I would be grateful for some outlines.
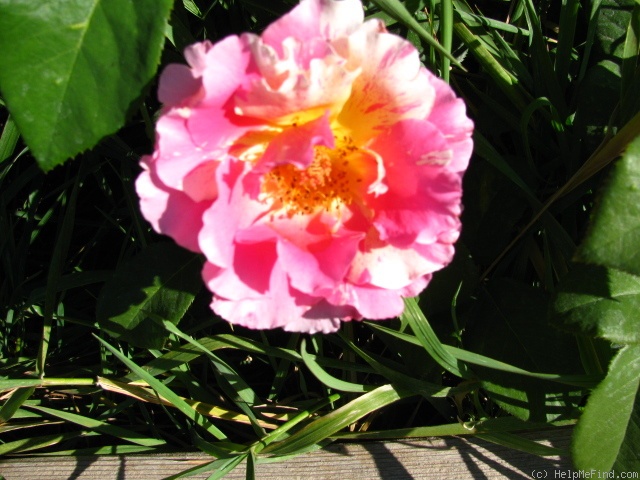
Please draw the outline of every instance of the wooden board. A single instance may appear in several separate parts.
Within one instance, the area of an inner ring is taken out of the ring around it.
[[[396,480],[411,479],[462,479],[467,478],[500,479],[560,478],[554,472],[570,472],[570,459],[563,457],[541,457],[513,450],[471,437],[464,438],[440,437],[438,438],[388,442],[336,443],[323,450],[307,453],[281,463],[259,463],[256,468],[256,479],[321,479],[325,480],[370,479]],[[158,480],[213,459],[200,453],[178,453],[177,454],[79,457],[25,457],[5,458],[0,460],[0,473],[6,480],[129,479]],[[547,431],[522,433],[523,437],[561,448],[569,446],[572,428],[564,428]],[[229,479],[245,479],[245,467],[243,463],[225,477]],[[188,478],[208,478],[207,474]],[[566,473],[563,478],[570,478],[570,474]]]

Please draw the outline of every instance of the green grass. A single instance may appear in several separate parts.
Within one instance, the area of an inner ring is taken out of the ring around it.
[[[209,294],[201,287],[184,305],[185,315],[170,322],[149,313],[147,326],[167,341],[145,349],[133,338],[110,335],[98,326],[97,307],[105,284],[142,252],[163,241],[140,216],[133,186],[140,155],[152,151],[153,120],[159,109],[153,82],[119,131],[46,174],[39,169],[3,102],[0,114],[0,454],[70,455],[200,450],[211,456],[211,462],[184,473],[210,472],[217,479],[244,461],[251,470],[264,459],[281,461],[339,440],[396,439],[434,435],[479,435],[486,440],[538,455],[563,453],[519,437],[517,431],[578,423],[590,393],[604,377],[615,350],[609,342],[580,332],[560,330],[553,306],[556,293],[574,267],[575,250],[583,241],[606,169],[640,133],[640,107],[631,94],[638,80],[638,6],[630,2],[578,2],[422,0],[375,0],[365,3],[367,16],[385,19],[390,30],[413,41],[427,67],[446,80],[465,99],[475,124],[475,152],[464,181],[463,229],[453,264],[438,273],[420,299],[408,299],[405,312],[399,320],[351,324],[336,335],[311,336],[274,331],[258,332],[231,326],[209,311]],[[192,41],[248,31],[261,32],[272,20],[292,7],[294,1],[176,0],[160,64],[183,61],[180,50]]]

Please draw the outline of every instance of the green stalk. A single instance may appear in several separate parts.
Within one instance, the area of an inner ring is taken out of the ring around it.
[[[450,59],[452,56],[451,52],[452,48],[453,30],[453,7],[452,0],[441,0],[440,6],[441,10],[440,30],[441,34],[441,40],[443,48],[449,55],[442,54],[442,77],[448,84],[450,80]]]
[[[85,386],[95,386],[97,383],[95,378],[52,378],[16,379],[6,379],[0,380],[0,391],[5,391],[10,389],[19,388],[34,387],[38,388],[40,387]]]
[[[469,30],[469,28],[461,22],[455,22],[453,28],[458,36],[469,49],[498,86],[513,103],[516,108],[520,111],[524,110],[530,102],[526,98],[526,94],[524,94],[517,78],[503,67],[483,44],[481,40]]]

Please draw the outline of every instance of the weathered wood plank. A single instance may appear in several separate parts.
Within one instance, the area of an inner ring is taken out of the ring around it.
[[[434,438],[393,442],[339,443],[322,450],[302,455],[281,463],[259,463],[255,475],[261,479],[305,479],[342,480],[351,478],[382,479],[457,479],[470,478],[497,479],[501,478],[530,479],[538,472],[547,472],[536,478],[555,478],[554,471],[570,471],[570,460],[563,457],[540,457],[516,451],[473,438]],[[80,457],[21,457],[0,459],[0,473],[6,480],[127,479],[156,480],[212,460],[200,453],[179,453],[177,454]],[[541,432],[528,432],[521,436],[562,448],[569,446],[572,429],[564,428]],[[245,467],[240,465],[224,478],[245,479]],[[190,478],[207,478],[207,474]]]

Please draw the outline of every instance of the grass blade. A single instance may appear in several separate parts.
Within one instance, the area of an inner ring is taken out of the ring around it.
[[[519,84],[518,79],[505,69],[491,53],[483,42],[478,36],[474,35],[464,23],[459,21],[454,23],[454,30],[458,36],[474,55],[478,61],[488,73],[496,84],[511,101],[516,108],[520,111],[524,110],[529,102],[528,97]]]
[[[98,377],[98,385],[105,390],[125,395],[138,400],[151,403],[164,405],[174,407],[169,401],[151,390],[138,385],[133,385],[101,377]],[[203,415],[223,420],[251,425],[251,421],[246,415],[199,401],[180,397],[180,398],[194,409]],[[280,425],[274,420],[286,420],[294,414],[290,412],[276,413],[264,412],[262,416],[273,418],[273,422],[259,419],[258,422],[264,428],[275,428]]]
[[[453,34],[453,7],[452,0],[441,0],[440,5],[441,12],[440,27],[440,35],[443,49],[450,54],[448,55],[442,54],[442,76],[443,80],[449,83],[450,77],[450,62]]]
[[[228,437],[207,420],[203,415],[198,412],[161,382],[125,356],[119,351],[102,339],[94,335],[103,346],[137,375],[151,386],[151,387],[185,415],[216,438],[223,441]]]
[[[567,455],[567,451],[563,449],[547,446],[539,443],[532,440],[526,439],[514,434],[505,432],[498,433],[490,433],[478,434],[476,437],[502,446],[535,455],[544,456],[548,456]]]
[[[44,308],[43,328],[41,340],[36,362],[36,371],[41,378],[44,377],[44,370],[49,344],[56,299],[57,286],[60,280],[71,242],[71,238],[75,220],[76,207],[75,207],[79,189],[81,174],[77,174],[69,199],[64,210],[64,215],[61,226],[58,232],[56,244],[53,251],[52,258],[47,277],[47,283],[45,295]]]
[[[595,387],[602,379],[603,375],[560,375],[531,372],[488,357],[451,346],[443,345],[444,349],[451,355],[456,358],[467,363],[494,369],[502,371],[545,380],[553,381],[564,384],[588,388]],[[379,325],[374,322],[367,322],[367,325],[371,328],[380,330],[387,334],[394,336],[409,343],[419,346],[423,344],[416,337],[387,328]]]
[[[0,444],[0,456],[10,454],[22,453],[47,447],[58,444],[64,441],[83,436],[92,435],[89,433],[80,431],[78,432],[70,432],[62,434],[56,434],[27,438]]]
[[[328,414],[312,422],[282,442],[272,444],[264,449],[263,452],[278,455],[292,454],[303,450],[328,438],[340,430],[355,422],[366,415],[372,412],[406,397],[416,394],[405,390],[397,390],[391,385],[385,385],[363,395]]]
[[[73,413],[53,409],[46,407],[31,405],[25,405],[26,408],[37,410],[50,416],[74,423],[98,433],[110,435],[115,437],[141,446],[152,447],[166,445],[165,440],[150,438],[127,429]]]
[[[0,424],[5,423],[13,417],[13,416],[26,400],[32,395],[35,390],[34,386],[25,388],[19,388],[15,390],[5,402],[0,409]]]
[[[307,419],[317,411],[325,406],[340,400],[340,394],[333,394],[322,400],[313,406],[313,407],[301,412],[294,418],[259,440],[258,444],[252,447],[256,454],[263,450],[267,446],[285,435],[293,428],[301,422]]]
[[[447,397],[450,388],[427,382],[421,380],[404,374],[379,362],[359,348],[350,340],[343,336],[342,339],[346,342],[348,346],[375,369],[379,373],[395,385],[401,388],[405,388],[411,390],[416,394],[420,394],[428,398],[433,397]]]
[[[461,378],[473,378],[473,374],[466,365],[444,348],[431,327],[428,321],[420,309],[415,298],[405,299],[405,308],[402,317],[411,327],[420,343],[429,355],[431,355],[440,366],[451,373]]]
[[[555,65],[556,74],[561,87],[564,91],[568,83],[569,79],[569,73],[572,57],[572,52],[580,4],[579,0],[563,0],[560,15],[560,19],[558,43],[556,52]]]
[[[19,132],[15,123],[10,115],[6,122],[0,137],[0,163],[4,162],[7,159],[13,154],[19,138]]]
[[[372,0],[377,6],[389,15],[412,30],[423,40],[442,55],[447,58],[455,65],[464,70],[456,58],[431,36],[407,10],[399,0]]]
[[[364,393],[374,390],[377,387],[369,385],[364,385],[348,382],[336,378],[330,375],[326,372],[320,366],[306,351],[306,342],[303,338],[300,348],[300,354],[306,366],[317,379],[329,388],[345,392]]]
[[[258,420],[251,408],[254,405],[259,402],[259,398],[256,394],[235,370],[227,363],[207,349],[196,340],[185,334],[176,326],[172,323],[166,320],[156,319],[170,332],[201,350],[209,359],[213,364],[217,372],[218,384],[251,421],[252,425],[259,436],[267,434],[260,425]]]

